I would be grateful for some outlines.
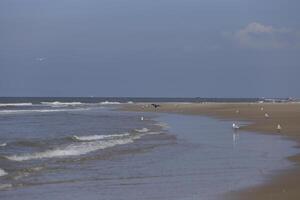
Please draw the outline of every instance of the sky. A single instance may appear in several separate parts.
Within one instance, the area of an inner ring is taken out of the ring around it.
[[[300,97],[300,0],[294,0],[25,0],[0,0],[0,96],[117,96],[148,97]]]

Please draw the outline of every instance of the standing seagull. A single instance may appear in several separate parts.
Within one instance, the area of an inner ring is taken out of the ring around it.
[[[232,126],[233,129],[235,130],[239,129],[239,126],[237,124],[233,123]]]
[[[269,118],[269,114],[267,113],[266,112],[264,116],[267,118]]]
[[[281,125],[279,123],[277,126],[277,130],[279,133],[282,129]]]

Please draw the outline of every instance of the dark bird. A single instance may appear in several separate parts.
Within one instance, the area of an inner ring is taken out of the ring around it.
[[[161,106],[158,104],[151,104],[155,109],[159,107]]]

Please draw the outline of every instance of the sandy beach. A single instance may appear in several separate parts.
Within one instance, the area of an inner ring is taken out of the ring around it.
[[[281,135],[289,139],[300,142],[300,103],[189,103],[162,103],[160,107],[155,108],[149,104],[133,104],[124,106],[123,109],[129,111],[158,112],[176,113],[192,115],[201,115],[213,117],[222,120],[228,120],[242,122],[246,123],[240,127],[240,131],[251,131],[264,134],[274,134]],[[236,193],[228,194],[228,199],[249,199],[264,200],[268,199],[279,200],[285,199],[294,200],[300,199],[300,181],[299,177],[300,173],[300,167],[298,167],[300,163],[300,155],[296,155],[289,158],[297,167],[294,170],[284,171],[280,174],[271,178],[266,184],[252,188]],[[278,131],[278,125],[282,128]]]

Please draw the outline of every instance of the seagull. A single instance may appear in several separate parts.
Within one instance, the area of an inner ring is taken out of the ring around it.
[[[47,58],[43,57],[36,58],[37,61],[41,61],[40,62],[45,60]]]
[[[143,115],[141,118],[141,121],[145,120],[144,119]]]
[[[232,126],[233,129],[235,130],[239,129],[239,126],[237,124],[233,123]]]
[[[280,132],[282,129],[281,125],[279,123],[277,126],[277,130]]]
[[[259,109],[262,111],[265,109],[262,107]]]
[[[267,118],[269,118],[268,112],[267,114],[266,112],[264,116]]]

